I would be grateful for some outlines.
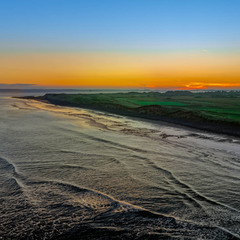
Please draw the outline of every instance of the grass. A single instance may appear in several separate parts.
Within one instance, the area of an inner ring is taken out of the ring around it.
[[[147,101],[133,100],[129,100],[131,99],[127,100],[130,101],[139,105],[140,106],[153,105],[168,106],[187,106],[185,105],[187,104],[178,102],[164,101]]]
[[[239,136],[240,136],[240,91],[234,91],[226,92],[222,91],[216,92],[212,92],[194,93],[186,91],[170,91],[165,93],[151,92],[140,93],[136,92],[123,93],[82,94],[47,94],[42,97],[25,97],[40,100],[46,100],[51,103],[68,106],[81,107],[106,111],[121,114],[146,118],[163,120],[185,125],[217,132],[233,134]]]
[[[55,104],[66,106],[80,107],[105,111],[117,114],[150,119],[165,121],[182,125],[215,132],[233,135],[240,137],[240,91],[222,91],[210,92],[194,93],[187,91],[169,91],[165,93],[152,92],[138,93],[140,92],[119,93],[85,94],[49,94],[39,97],[22,97],[24,98],[45,101]]]
[[[142,93],[135,92],[127,93],[101,94],[47,94],[48,100],[59,101],[75,105],[79,105],[89,107],[101,108],[105,107],[113,108],[120,106],[135,110],[140,107],[156,105],[161,107],[166,112],[172,112],[176,111],[187,112],[191,112],[196,115],[203,117],[207,119],[223,120],[227,121],[240,122],[240,92],[237,91],[233,92],[217,92],[195,93],[184,91],[170,91],[165,93],[150,92]]]

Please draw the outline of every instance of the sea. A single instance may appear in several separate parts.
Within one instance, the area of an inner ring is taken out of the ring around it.
[[[86,109],[58,106],[32,100],[12,98],[12,96],[33,95],[42,95],[46,92],[29,90],[25,92],[0,92],[0,240],[14,239],[19,240],[86,239],[215,239],[240,239],[240,138],[211,133],[166,123],[122,116]],[[95,90],[90,93],[103,92],[105,90]]]

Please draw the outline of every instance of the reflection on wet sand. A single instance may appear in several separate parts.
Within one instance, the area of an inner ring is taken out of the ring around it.
[[[227,136],[208,133],[161,123],[118,116],[101,112],[58,106],[35,101],[6,98],[1,98],[0,113],[1,117],[0,128],[1,151],[0,160],[0,191],[1,199],[0,232],[3,237],[13,239],[88,239],[99,239],[100,234],[105,240],[114,237],[118,239],[239,239],[240,222],[239,185],[240,156],[239,139]]]

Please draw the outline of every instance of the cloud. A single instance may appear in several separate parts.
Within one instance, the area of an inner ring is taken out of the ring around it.
[[[186,83],[185,87],[191,89],[198,89],[215,88],[240,88],[240,83],[212,83],[196,82],[191,82],[187,84]]]
[[[20,84],[22,83],[18,84],[12,84],[0,83],[0,89],[19,89],[34,88],[39,86],[36,84]]]

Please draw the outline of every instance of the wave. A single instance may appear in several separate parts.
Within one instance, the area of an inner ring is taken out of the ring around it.
[[[240,213],[240,211],[239,210],[229,206],[222,203],[217,202],[216,200],[212,200],[212,199],[201,194],[192,188],[192,187],[185,183],[181,181],[171,172],[170,171],[158,166],[153,162],[148,159],[146,159],[152,167],[157,169],[165,174],[169,181],[169,184],[172,184],[180,194],[184,194],[187,198],[193,201],[198,206],[202,208],[203,208],[202,204],[198,202],[205,202],[215,205],[223,207],[235,212]]]
[[[238,238],[226,230],[212,226],[207,226],[179,220],[171,216],[148,210],[123,201],[118,200],[111,196],[95,190],[74,185],[63,181],[45,180],[32,180],[22,177],[16,170],[13,164],[5,159],[0,158],[1,168],[14,175],[6,180],[4,184],[16,194],[21,194],[22,197],[9,195],[8,197],[11,208],[7,203],[4,216],[0,217],[3,220],[2,229],[5,229],[1,236],[12,239],[79,239],[157,239],[161,238],[176,239],[188,238],[191,239],[197,239],[201,236],[208,236],[208,239],[215,239],[216,235],[220,239],[236,239]],[[17,208],[21,211],[22,218],[15,217]],[[13,222],[14,227],[10,227]]]
[[[6,178],[6,174],[7,175],[11,177],[11,176],[16,175],[18,174],[16,169],[15,165],[5,158],[1,157],[0,158],[0,170],[1,176],[5,176]]]
[[[220,239],[228,239],[229,235],[233,240],[234,235],[222,228],[199,225],[189,222],[183,222],[174,218],[174,217],[154,212],[131,204],[126,202],[117,200],[111,196],[92,189],[80,187],[69,183],[53,181],[40,181],[36,182],[30,182],[27,184],[37,185],[39,189],[39,185],[49,186],[48,190],[57,187],[63,195],[71,196],[72,203],[57,203],[56,200],[48,206],[49,211],[59,209],[66,208],[68,212],[72,213],[77,210],[81,212],[81,216],[88,213],[88,216],[84,216],[80,225],[84,224],[93,229],[98,232],[105,231],[111,235],[113,231],[121,235],[131,232],[132,236],[141,236],[141,240],[144,234],[147,240],[151,237],[151,233],[159,237],[164,228],[165,233],[171,238],[180,237],[181,233],[187,236],[198,234],[200,230],[204,232],[211,232],[223,237]],[[64,200],[66,198],[62,196]],[[210,236],[209,239],[213,239]]]
[[[105,143],[111,145],[111,147],[115,147],[117,149],[123,150],[121,149],[129,150],[135,152],[147,153],[156,154],[160,154],[157,152],[149,150],[145,150],[141,148],[133,147],[132,147],[128,145],[118,143],[114,141],[112,141],[105,139],[93,136],[92,135],[81,132],[74,130],[63,128],[58,127],[58,129],[62,131],[69,132],[69,133],[84,137],[84,139],[87,139],[92,140],[99,143],[100,142]]]

